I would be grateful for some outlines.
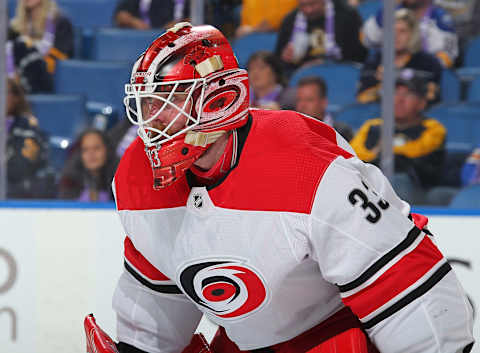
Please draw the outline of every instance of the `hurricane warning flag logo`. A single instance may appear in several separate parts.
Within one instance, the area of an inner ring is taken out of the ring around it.
[[[243,261],[230,259],[227,261],[212,261],[191,263],[183,267],[179,272],[179,281],[185,293],[197,304],[205,308],[217,316],[223,319],[235,319],[242,318],[251,314],[261,308],[266,302],[268,295],[265,284],[258,272]]]

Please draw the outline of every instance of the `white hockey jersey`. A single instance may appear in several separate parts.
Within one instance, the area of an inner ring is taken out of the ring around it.
[[[180,352],[188,343],[203,312],[212,321],[224,327],[229,337],[243,350],[265,347],[288,340],[315,326],[346,305],[360,318],[370,337],[382,353],[405,352],[460,352],[472,342],[472,309],[453,271],[435,245],[430,232],[420,230],[409,217],[410,207],[398,198],[379,169],[356,158],[352,149],[333,129],[322,123],[295,112],[251,110],[248,124],[239,129],[239,158],[236,165],[223,180],[211,187],[189,187],[186,177],[158,192],[152,189],[152,172],[141,141],[137,139],[126,152],[116,173],[114,184],[117,207],[125,232],[125,272],[120,279],[113,302],[118,318],[118,339],[151,353]]]

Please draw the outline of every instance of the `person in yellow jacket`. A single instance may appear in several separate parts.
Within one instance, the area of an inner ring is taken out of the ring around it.
[[[236,36],[241,36],[249,34],[253,32],[262,31],[277,31],[284,17],[298,5],[298,0],[266,0],[262,1],[254,0],[242,0],[241,23],[236,32]]]
[[[399,78],[396,83],[396,90],[394,98],[395,127],[393,141],[393,150],[395,158],[395,173],[393,184],[400,196],[412,202],[421,202],[421,196],[423,192],[436,184],[441,176],[445,155],[446,128],[438,121],[422,114],[427,104],[426,96],[428,88],[426,83],[421,77],[415,76],[408,78]],[[381,127],[384,121],[380,118],[367,120],[358,131],[350,143],[360,159],[366,162],[378,164],[381,156]]]

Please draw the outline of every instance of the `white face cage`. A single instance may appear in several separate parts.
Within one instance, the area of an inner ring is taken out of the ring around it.
[[[190,112],[197,107],[203,107],[203,103],[206,84],[205,78],[146,84],[126,84],[124,102],[128,119],[133,124],[138,126],[137,133],[142,139],[146,147],[158,146],[177,137],[192,129],[200,123],[200,111],[195,119]],[[151,123],[163,113],[168,108],[172,108],[177,111],[174,117],[166,123],[165,127],[161,129],[151,126]],[[161,104],[160,108],[153,114],[148,116],[144,116],[142,108],[142,100],[148,99],[146,98],[159,100]],[[168,132],[176,122],[186,118],[186,120],[183,128],[177,131]],[[175,104],[174,99],[178,94],[182,94],[186,96],[181,106]],[[193,103],[193,93],[200,88],[200,95]],[[162,86],[173,86],[170,90],[162,90]],[[188,111],[185,108],[191,107]]]

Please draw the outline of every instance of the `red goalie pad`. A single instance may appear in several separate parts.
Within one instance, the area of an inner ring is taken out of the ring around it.
[[[290,341],[269,347],[269,352],[276,353],[336,353],[340,352],[357,353],[378,353],[378,351],[368,340],[360,328],[352,328],[326,340],[318,345],[312,347],[312,342],[308,339],[296,340],[294,339]],[[223,337],[217,336],[212,344],[212,348],[215,353],[250,353],[250,351],[240,351],[235,343],[231,342],[222,332]]]
[[[212,353],[208,344],[208,343],[205,338],[201,333],[198,333],[194,334],[190,343],[182,352],[183,353]]]
[[[340,352],[357,353],[379,353],[375,346],[372,344],[360,327],[360,323],[358,320],[348,308],[344,308],[320,324],[292,339],[288,341],[271,346],[264,350],[274,353],[336,353]],[[216,353],[251,353],[248,351],[240,351],[236,344],[229,339],[224,329],[220,328],[211,344],[211,350]]]
[[[85,317],[84,322],[84,326],[86,337],[86,347],[87,353],[119,353],[114,342],[97,324],[93,315],[94,314],[90,314]]]

